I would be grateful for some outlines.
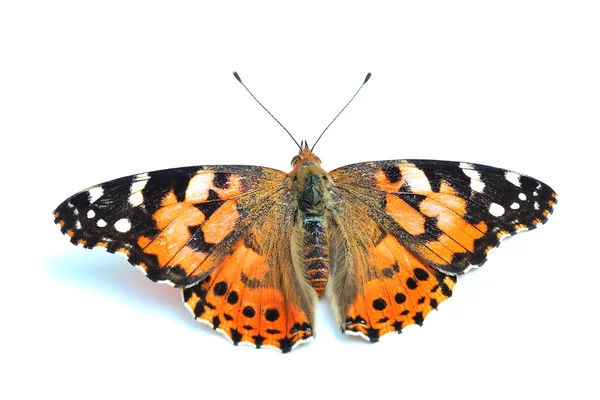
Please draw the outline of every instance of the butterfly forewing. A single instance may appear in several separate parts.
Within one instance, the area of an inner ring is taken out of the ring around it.
[[[230,237],[243,235],[245,228],[260,209],[260,202],[246,200],[257,198],[280,185],[286,175],[282,172],[265,168],[241,166],[203,166],[157,171],[135,175],[107,182],[82,191],[64,201],[54,212],[55,220],[61,227],[62,232],[71,238],[72,243],[88,248],[101,247],[110,252],[119,252],[124,254],[132,264],[140,267],[153,281],[164,281],[177,286],[188,286],[200,280],[231,250],[223,240],[227,237],[227,243],[235,241]]]
[[[463,273],[472,267],[483,264],[490,250],[496,247],[504,237],[535,228],[546,221],[556,202],[556,194],[549,186],[531,177],[506,170],[482,165],[455,162],[422,160],[394,160],[350,165],[332,171],[331,176],[340,186],[345,187],[356,196],[376,204],[373,213],[401,242],[426,263],[440,270],[453,274]]]

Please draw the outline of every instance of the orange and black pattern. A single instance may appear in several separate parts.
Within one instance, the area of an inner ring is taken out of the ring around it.
[[[227,336],[235,344],[277,348],[285,352],[313,338],[316,305],[323,294],[331,298],[341,331],[375,342],[386,333],[399,332],[411,323],[421,325],[428,314],[452,295],[458,276],[482,264],[503,238],[535,228],[546,221],[556,203],[556,195],[549,186],[531,177],[498,168],[466,163],[420,160],[397,160],[352,164],[327,173],[304,141],[289,174],[268,168],[248,166],[206,166],[171,169],[125,177],[83,190],[61,203],[54,212],[55,221],[75,245],[121,253],[152,280],[183,288],[184,302],[198,320]]]

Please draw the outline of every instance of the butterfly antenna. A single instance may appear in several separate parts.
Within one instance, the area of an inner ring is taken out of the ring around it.
[[[235,77],[240,84],[245,88],[255,101],[267,112],[287,133],[292,139],[297,146],[301,149],[303,148],[300,145],[292,135],[278,119],[259,101],[242,81],[238,73],[237,72],[233,72],[234,77]]]
[[[313,145],[311,149],[311,153],[313,151],[316,145],[319,141],[325,132],[348,106],[354,99],[360,91],[370,78],[371,77],[371,73],[369,72],[366,76],[362,84],[361,85],[352,97],[348,102],[335,117],[323,131],[319,136],[315,143]]]

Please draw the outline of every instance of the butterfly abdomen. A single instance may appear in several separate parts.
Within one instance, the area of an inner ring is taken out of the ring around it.
[[[329,246],[326,235],[323,216],[317,215],[307,215],[303,218],[302,225],[304,236],[304,264],[310,284],[321,298],[327,284],[329,276]]]

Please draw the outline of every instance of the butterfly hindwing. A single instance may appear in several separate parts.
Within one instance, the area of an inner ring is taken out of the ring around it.
[[[172,169],[134,175],[107,182],[79,192],[61,203],[54,212],[55,222],[61,226],[62,232],[70,237],[72,243],[88,248],[101,247],[112,253],[117,252],[124,254],[130,263],[143,270],[151,280],[168,282],[176,286],[188,286],[200,280],[225,256],[236,236],[242,235],[260,209],[260,201],[254,201],[280,185],[286,175],[282,172],[258,167],[236,166],[205,166]]]
[[[254,249],[247,247],[243,240],[235,244],[233,253],[229,256],[199,284],[184,290],[184,301],[197,319],[202,321],[229,337],[234,344],[248,344],[258,347],[275,347],[287,353],[296,345],[306,341],[312,337],[314,304],[304,311],[299,304],[290,300],[286,294],[279,275],[279,269],[271,264],[267,255],[257,253]]]
[[[408,325],[422,323],[427,314],[445,300],[451,296],[456,278],[431,267],[419,259],[403,245],[374,218],[369,213],[369,205],[343,190],[338,190],[336,198],[340,213],[336,212],[330,214],[329,226],[332,230],[331,249],[331,275],[327,293],[331,297],[338,321],[344,333],[361,336],[375,343],[382,336],[388,333],[399,332]]]
[[[362,294],[357,296],[346,313],[343,328],[344,332],[350,334],[358,334],[373,342],[377,341],[380,337],[388,333],[395,332],[400,333],[403,328],[412,324],[421,325],[429,312],[437,308],[440,303],[449,298],[452,294],[456,277],[445,274],[429,266],[418,259],[403,246],[398,241],[394,236],[388,234],[381,242],[372,249],[372,264],[367,264],[368,278],[364,283]]]
[[[232,246],[232,252],[199,284],[184,290],[184,300],[197,319],[201,320],[228,336],[234,344],[248,344],[257,347],[273,347],[285,352],[313,337],[314,311],[318,300],[316,292],[310,286],[299,266],[294,264],[290,240],[294,226],[294,208],[288,206],[292,194],[283,187],[262,201],[265,205],[260,217],[256,219],[247,233]]]
[[[350,165],[333,171],[329,174],[335,183],[331,193],[337,208],[330,216],[335,236],[343,238],[339,241],[332,240],[332,274],[329,290],[343,331],[350,334],[358,334],[372,341],[389,332],[398,332],[409,324],[421,324],[428,313],[451,295],[457,275],[484,262],[490,250],[496,247],[504,237],[533,228],[546,221],[556,201],[556,196],[550,187],[530,177],[501,169],[479,165],[441,161],[395,160]]]

